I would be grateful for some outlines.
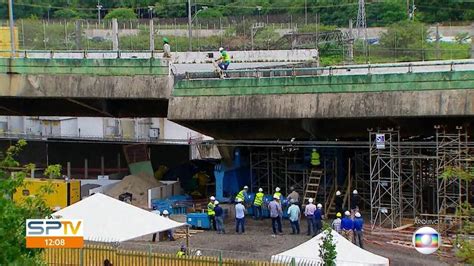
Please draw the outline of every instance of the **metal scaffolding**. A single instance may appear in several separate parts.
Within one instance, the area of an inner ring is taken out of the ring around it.
[[[280,187],[282,193],[287,194],[291,192],[289,187],[293,186],[301,194],[308,178],[309,174],[308,168],[304,166],[304,157],[301,151],[297,150],[290,152],[279,149],[271,148],[264,148],[262,149],[255,149],[250,152],[250,167],[251,187],[252,192],[261,187],[268,193],[272,193],[275,187]]]
[[[252,192],[261,187],[268,193],[272,193],[275,187],[280,187],[283,194],[290,194],[290,187],[294,187],[296,191],[302,195],[310,174],[309,161],[304,159],[310,155],[305,153],[305,148],[288,149],[268,148],[255,148],[250,151],[250,168],[251,188]],[[329,191],[334,183],[334,179],[336,174],[336,170],[335,159],[328,154],[326,158],[322,158],[321,162],[325,170],[323,180],[321,180],[321,186],[319,191],[321,200],[326,200],[330,193]]]
[[[372,226],[378,225],[383,226],[390,226],[392,229],[401,225],[401,211],[402,207],[401,194],[401,167],[400,144],[400,137],[398,131],[390,130],[385,131],[369,132],[369,139],[370,147],[369,151],[370,159],[370,195],[371,217]]]
[[[459,178],[440,178],[444,172],[450,167],[461,168],[459,169],[468,170],[469,166],[469,158],[468,137],[467,132],[462,132],[462,127],[457,127],[457,133],[451,134],[447,133],[445,129],[441,129],[440,126],[435,126],[436,132],[436,158],[437,202],[437,208],[438,214],[444,214],[455,213],[456,209],[461,203],[467,199],[468,192],[467,181],[463,181]]]
[[[369,152],[356,152],[354,155],[354,176],[353,183],[351,186],[353,189],[357,189],[359,195],[362,203],[364,203],[364,206],[370,206],[370,167]]]

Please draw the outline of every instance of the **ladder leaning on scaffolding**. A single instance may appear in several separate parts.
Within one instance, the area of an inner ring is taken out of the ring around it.
[[[316,202],[316,197],[318,192],[322,176],[323,176],[323,170],[321,170],[313,168],[311,171],[308,181],[305,188],[303,200],[302,204],[305,205],[307,204],[309,198],[313,198]]]

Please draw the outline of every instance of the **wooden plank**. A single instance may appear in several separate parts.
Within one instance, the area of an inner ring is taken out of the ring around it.
[[[403,225],[399,227],[392,229],[392,231],[399,231],[410,227],[414,225],[415,224],[410,223],[409,224]]]

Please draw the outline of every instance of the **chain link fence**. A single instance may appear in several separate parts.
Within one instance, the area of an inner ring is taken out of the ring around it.
[[[367,33],[359,31],[355,28],[350,29],[348,20],[345,27],[328,26],[332,21],[322,21],[313,14],[308,16],[284,15],[242,16],[205,19],[194,16],[192,23],[191,51],[215,51],[220,47],[226,47],[229,51],[242,50],[262,50],[319,48],[322,65],[331,65],[345,63],[369,63],[465,59],[471,57],[471,40],[470,33],[472,26],[436,25],[417,24],[409,29],[403,29],[404,24],[394,27],[372,27],[367,29]],[[111,20],[34,20],[22,19],[14,22],[18,32],[18,50],[112,50],[114,37],[113,24]],[[186,18],[169,19],[155,18],[151,20],[118,20],[118,49],[122,51],[138,51],[161,50],[163,36],[168,38],[173,52],[189,51],[188,25]],[[7,21],[0,21],[1,26],[7,27]],[[154,34],[149,34],[152,28]]]

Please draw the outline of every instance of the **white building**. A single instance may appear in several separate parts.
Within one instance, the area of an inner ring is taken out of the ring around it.
[[[111,139],[131,141],[136,140],[179,140],[202,139],[211,139],[211,138],[170,121],[165,118],[123,118],[119,119],[115,118],[91,117],[48,117],[44,116],[34,117],[10,116],[0,116],[0,134],[7,135],[21,135],[27,139],[30,137],[51,137],[70,138],[93,139]]]

